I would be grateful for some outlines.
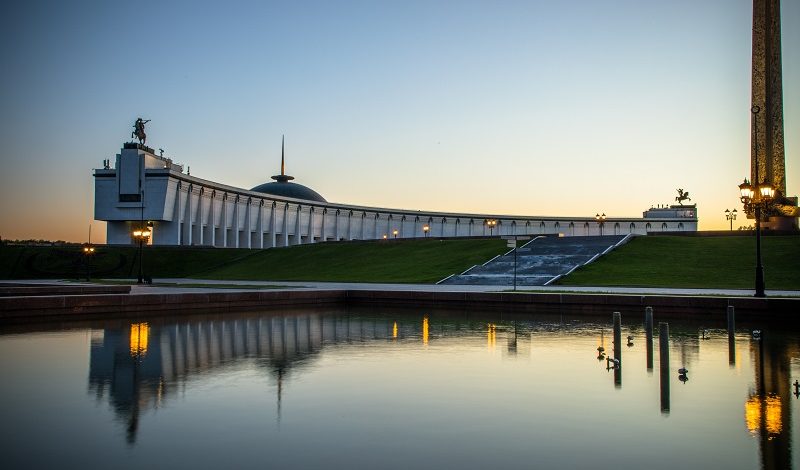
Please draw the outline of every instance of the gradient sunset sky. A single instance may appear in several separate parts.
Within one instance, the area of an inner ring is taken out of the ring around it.
[[[3,68],[0,107],[2,174],[0,189],[0,237],[85,240],[91,222],[94,242],[105,240],[105,224],[93,221],[93,170],[118,152],[138,116],[148,119],[148,144],[191,168],[191,175],[249,189],[279,172],[281,135],[286,134],[287,172],[333,202],[397,208],[460,212],[566,216],[638,216],[652,205],[673,203],[677,188],[685,188],[698,206],[701,230],[728,228],[723,210],[740,208],[737,185],[749,172],[751,0],[571,0],[527,1],[202,2],[146,1],[6,2],[0,11],[0,32]],[[785,138],[788,194],[800,194],[800,0],[782,1]]]

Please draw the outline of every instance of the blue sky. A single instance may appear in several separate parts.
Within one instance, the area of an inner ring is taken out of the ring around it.
[[[749,172],[751,2],[746,0],[635,1],[504,2],[19,2],[1,7],[3,69],[0,108],[3,174],[0,189],[0,235],[7,238],[60,238],[83,241],[92,216],[93,190],[91,170],[119,151],[138,115],[150,120],[147,143],[190,167],[193,175],[248,189],[266,180],[279,169],[281,135],[286,134],[287,171],[334,202],[402,208],[533,215],[638,215],[653,204],[673,202],[676,187],[688,190],[699,208],[702,229],[726,228],[724,209],[738,207],[737,185]],[[800,103],[800,0],[783,0],[784,100],[788,193],[799,194]]]

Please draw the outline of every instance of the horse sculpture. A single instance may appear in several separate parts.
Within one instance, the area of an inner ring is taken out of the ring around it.
[[[145,145],[146,139],[145,124],[151,120],[144,120],[141,118],[137,118],[134,125],[134,131],[132,131],[131,138],[137,138],[140,144]]]
[[[679,204],[683,204],[683,201],[687,200],[691,201],[691,199],[689,196],[689,192],[685,192],[682,188],[678,189],[677,188],[678,194],[678,195],[675,199],[678,203]]]

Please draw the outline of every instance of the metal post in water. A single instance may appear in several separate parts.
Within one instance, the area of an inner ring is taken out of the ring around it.
[[[653,308],[648,306],[645,311],[645,319],[646,341],[646,366],[648,371],[653,371]]]
[[[620,388],[622,384],[621,370],[622,364],[621,351],[622,353],[621,336],[621,312],[613,312],[613,343],[615,364],[614,375],[614,380],[616,388]]]
[[[659,327],[660,368],[660,384],[661,412],[667,414],[670,412],[669,364],[669,330],[668,323],[660,322]]]
[[[730,366],[735,366],[736,361],[735,346],[735,339],[734,335],[735,331],[735,317],[734,306],[730,305],[727,308],[727,319],[728,341],[729,363]]]
[[[513,280],[514,284],[513,290],[516,291],[517,289],[517,254],[516,239],[515,241],[515,245],[513,250],[514,252],[514,282]]]

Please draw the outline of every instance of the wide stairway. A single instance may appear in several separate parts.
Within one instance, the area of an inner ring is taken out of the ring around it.
[[[627,240],[625,235],[591,236],[560,237],[554,236],[538,237],[517,249],[517,286],[541,286],[581,265],[587,264]],[[482,265],[476,265],[463,273],[452,276],[440,282],[440,284],[471,285],[488,285],[509,286],[513,285],[514,275],[514,252],[510,251],[493,259]]]

